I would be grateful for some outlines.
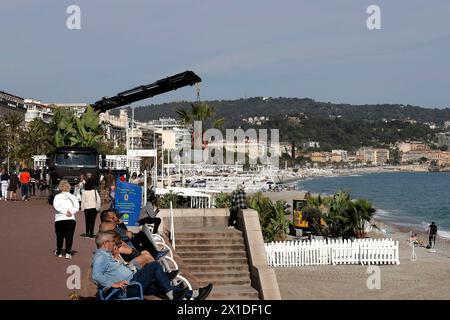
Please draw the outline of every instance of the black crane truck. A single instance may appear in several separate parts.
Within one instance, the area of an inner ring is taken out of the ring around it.
[[[63,178],[71,184],[72,188],[79,183],[80,176],[90,174],[95,184],[98,186],[102,169],[101,156],[95,148],[70,146],[65,146],[56,148],[53,153],[47,155],[46,172],[49,176],[49,188],[50,194],[48,199],[50,204],[58,191],[57,188],[59,183]],[[93,109],[101,113],[119,107],[128,105],[135,102],[149,98],[187,86],[191,86],[197,83],[201,82],[201,78],[191,71],[185,71],[185,72],[164,78],[148,85],[143,85],[120,93],[112,97],[105,97],[91,105]]]

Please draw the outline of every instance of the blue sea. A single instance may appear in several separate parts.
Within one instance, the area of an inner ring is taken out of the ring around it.
[[[383,221],[405,227],[426,231],[431,221],[435,221],[438,226],[440,236],[450,238],[450,173],[431,173],[427,172],[421,173],[375,173],[352,176],[316,178],[309,180],[303,180],[298,183],[299,189],[311,191],[313,193],[333,194],[341,189],[351,193],[352,198],[363,198],[369,200],[377,210],[376,217]]]

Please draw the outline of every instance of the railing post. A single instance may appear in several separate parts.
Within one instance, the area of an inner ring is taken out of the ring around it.
[[[175,243],[175,238],[174,227],[174,223],[173,208],[172,201],[170,201],[170,229],[171,243],[174,250],[176,246]]]

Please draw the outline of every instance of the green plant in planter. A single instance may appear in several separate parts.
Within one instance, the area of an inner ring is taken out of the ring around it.
[[[220,194],[215,197],[215,207],[218,208],[230,208],[231,206],[231,195],[226,193],[221,192]]]
[[[159,198],[157,203],[159,208],[164,209],[169,209],[170,207],[170,202],[172,202],[172,207],[174,208],[178,208],[180,205],[179,198],[178,194],[174,193],[173,191],[169,191],[169,192],[165,194],[161,197]]]

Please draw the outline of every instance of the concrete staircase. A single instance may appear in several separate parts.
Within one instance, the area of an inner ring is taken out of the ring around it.
[[[198,279],[200,287],[212,282],[214,288],[208,299],[213,300],[257,300],[259,295],[257,290],[251,287],[251,284],[247,254],[244,243],[242,232],[235,230],[229,230],[224,227],[211,227],[213,228],[193,229],[180,229],[176,231],[176,251],[189,271]]]

